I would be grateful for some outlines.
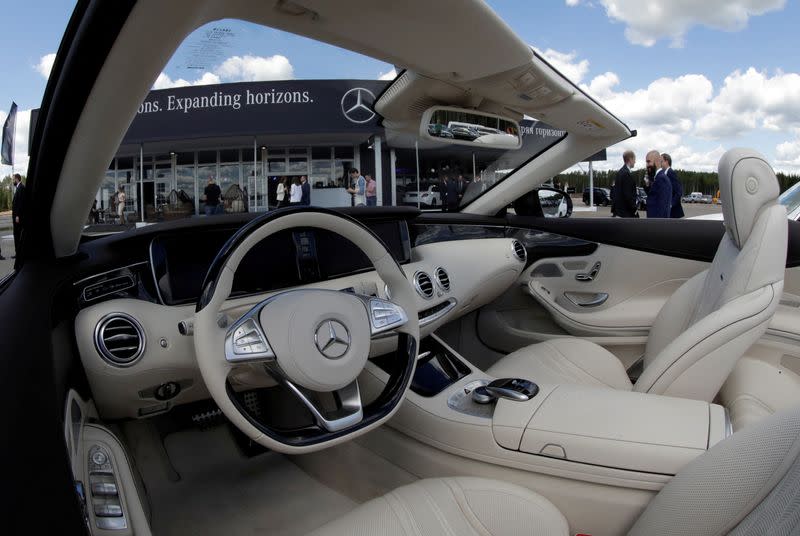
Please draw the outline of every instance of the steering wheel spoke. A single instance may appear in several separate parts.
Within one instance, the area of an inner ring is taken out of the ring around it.
[[[270,375],[296,397],[311,413],[318,427],[328,432],[339,432],[355,426],[363,420],[363,409],[361,396],[357,380],[353,380],[351,383],[340,389],[331,392],[335,408],[326,408],[320,399],[319,394],[297,385],[286,377],[275,363],[265,363],[265,368]]]

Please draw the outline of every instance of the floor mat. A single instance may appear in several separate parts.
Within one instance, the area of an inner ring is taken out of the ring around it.
[[[170,482],[158,468],[139,467],[144,475],[152,509],[152,531],[156,536],[191,535],[273,535],[290,536],[304,534],[346,513],[357,505],[354,501],[318,482],[282,455],[271,452],[249,459],[239,452],[227,428],[221,426],[208,430],[186,430],[168,435],[164,440],[164,446],[172,465],[181,477],[178,482]]]

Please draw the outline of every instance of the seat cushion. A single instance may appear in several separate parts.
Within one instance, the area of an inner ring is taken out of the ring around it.
[[[564,535],[569,533],[567,521],[557,508],[546,499],[527,489],[516,485],[487,479],[465,477],[421,480],[363,504],[348,514],[314,531],[313,536],[370,536],[379,534],[384,536],[499,535],[509,536]]]
[[[560,338],[547,341],[525,347],[508,355],[489,368],[486,372],[495,377],[516,377],[528,379],[539,384],[581,384],[607,387],[620,390],[632,390],[632,385],[622,364],[616,356],[597,344],[578,338]]]

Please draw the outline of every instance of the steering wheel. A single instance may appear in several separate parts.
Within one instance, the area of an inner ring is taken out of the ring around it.
[[[229,420],[252,440],[272,450],[293,454],[322,449],[365,433],[389,419],[402,401],[411,382],[416,362],[419,327],[412,285],[382,241],[368,229],[352,218],[321,208],[279,209],[255,219],[232,236],[219,252],[206,276],[194,317],[194,341],[196,357],[203,379],[214,401]],[[350,241],[364,253],[388,288],[391,300],[340,291],[304,288],[282,292],[263,300],[229,326],[220,321],[223,307],[230,294],[238,266],[247,253],[258,244],[276,233],[297,227],[322,229],[334,232]],[[236,367],[255,365],[260,367],[289,392],[311,413],[314,424],[291,429],[268,426],[248,410],[245,398],[233,389],[228,377]],[[398,333],[398,346],[390,362],[389,378],[380,394],[367,405],[363,405],[357,378],[367,366],[372,338],[385,336],[389,331]]]

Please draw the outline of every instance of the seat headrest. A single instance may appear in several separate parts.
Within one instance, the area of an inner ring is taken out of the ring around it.
[[[759,211],[765,206],[775,203],[780,193],[779,183],[773,170],[763,155],[751,149],[735,148],[726,152],[720,159],[718,170],[724,225],[739,250],[749,237]]]

